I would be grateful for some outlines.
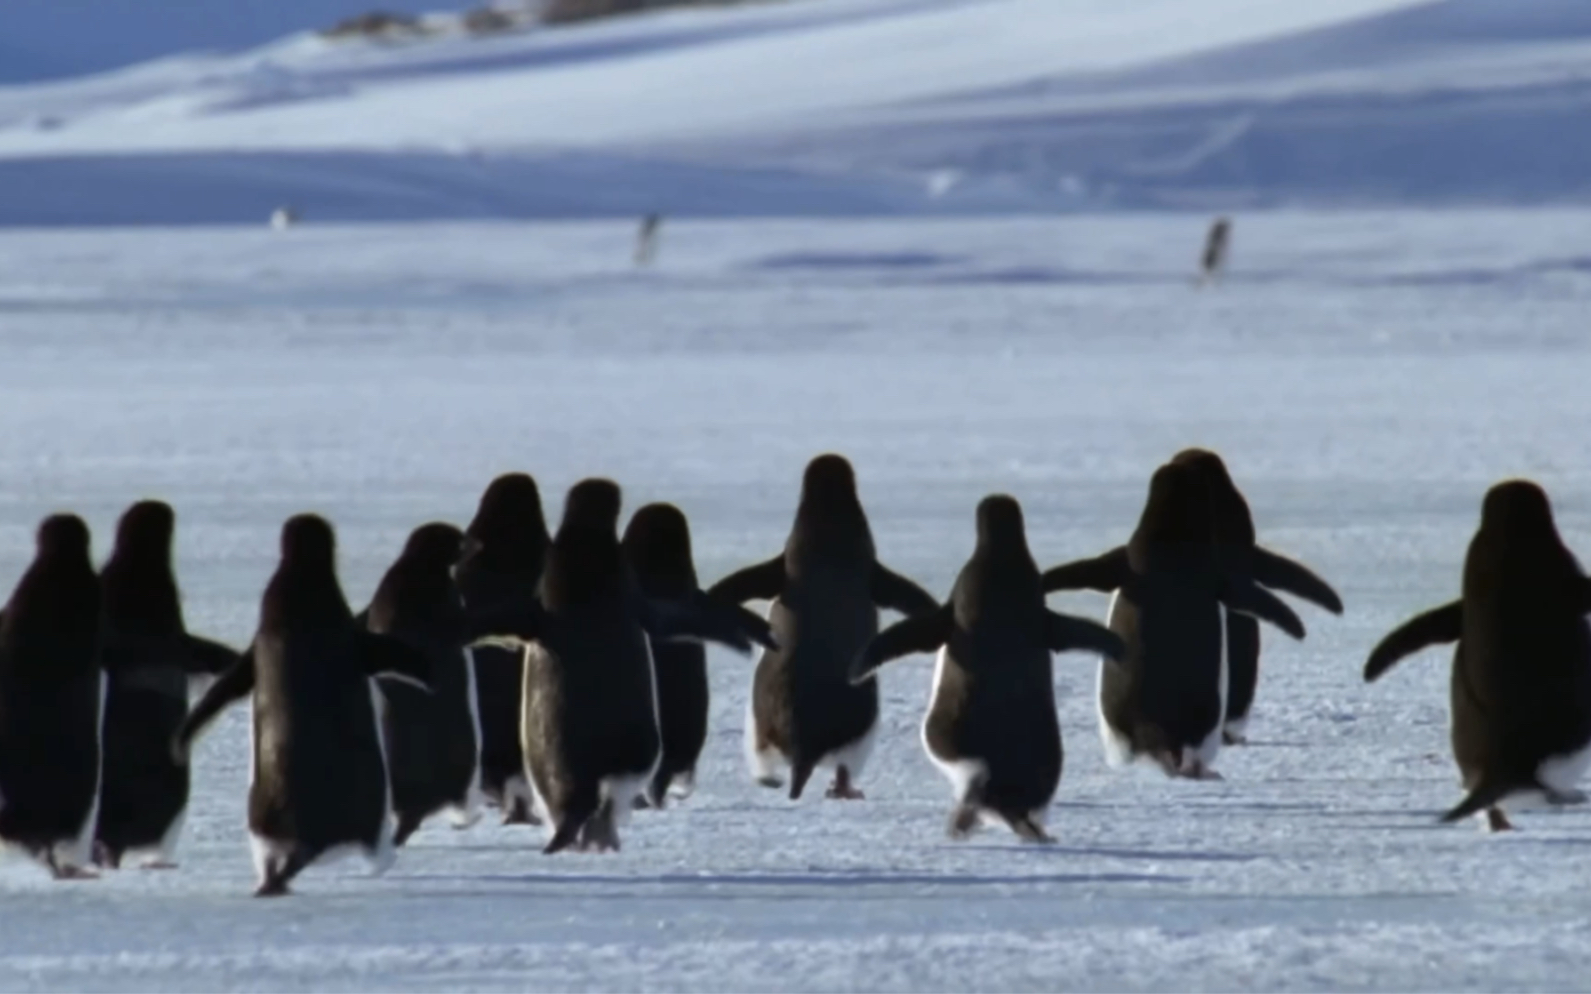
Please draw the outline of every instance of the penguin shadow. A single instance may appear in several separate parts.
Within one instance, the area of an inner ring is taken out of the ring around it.
[[[593,886],[630,888],[622,893],[610,892],[605,896],[667,896],[635,888],[690,888],[692,898],[710,897],[728,900],[740,898],[734,891],[768,888],[791,888],[815,890],[930,886],[951,889],[1064,885],[1189,883],[1191,878],[1156,874],[1121,872],[1029,874],[927,873],[729,873],[655,874],[595,873],[447,874],[407,874],[404,880],[433,883],[452,883],[466,886],[486,884],[520,887]],[[426,889],[411,896],[433,898],[450,892]],[[455,892],[460,896],[478,897],[480,892],[466,889]],[[1006,852],[1018,851],[1018,847],[987,846]]]
[[[1156,862],[1184,862],[1245,863],[1260,860],[1260,854],[1193,850],[1159,850],[1082,846],[1070,846],[1059,844],[1043,845],[956,843],[943,846],[948,851],[970,852],[995,852],[1035,858],[1099,858]],[[1126,875],[1159,883],[1174,882],[1187,882],[1190,878],[1169,877],[1164,875]],[[1100,879],[1121,875],[1101,874]]]

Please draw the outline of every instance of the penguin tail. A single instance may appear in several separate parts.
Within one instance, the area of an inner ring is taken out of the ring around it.
[[[791,800],[799,800],[815,769],[815,765],[812,761],[804,759],[797,759],[792,765],[792,775],[789,796]]]
[[[1537,783],[1501,778],[1484,777],[1460,803],[1441,817],[1441,823],[1454,823],[1494,807],[1510,795],[1523,790],[1542,789]]]

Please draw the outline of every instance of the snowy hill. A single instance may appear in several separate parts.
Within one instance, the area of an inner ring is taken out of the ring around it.
[[[180,2],[115,0],[6,0],[0,6],[0,80],[12,81],[104,70],[185,51],[233,51],[266,43],[296,31],[326,26],[367,10],[374,0],[277,0],[246,2],[235,0],[184,0]],[[381,0],[381,9],[418,14],[447,4],[447,0]]]
[[[1591,182],[1591,6],[1577,0],[1333,0],[1302,5],[1256,0],[1042,0],[806,0],[723,9],[688,10],[484,39],[449,37],[405,44],[338,43],[302,35],[238,56],[181,58],[63,83],[0,88],[0,223],[260,221],[277,203],[292,202],[313,219],[623,215],[654,208],[676,214],[834,214],[1057,209],[1110,206],[1547,202],[1585,199]]]

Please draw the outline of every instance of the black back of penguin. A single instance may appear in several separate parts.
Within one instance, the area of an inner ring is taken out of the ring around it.
[[[650,793],[659,803],[676,777],[691,782],[707,733],[710,698],[705,646],[696,642],[673,642],[651,639],[655,675],[662,754]],[[646,596],[667,600],[682,599],[697,592],[699,585],[693,560],[689,524],[684,514],[672,504],[655,503],[642,507],[631,517],[620,546],[641,590]]]
[[[464,655],[467,632],[465,608],[451,571],[465,551],[465,533],[450,524],[433,522],[412,531],[398,560],[386,571],[367,612],[368,630],[398,638],[429,657],[431,679],[429,691],[387,676],[379,680],[386,703],[383,718],[394,809],[398,817],[395,843],[401,845],[425,818],[447,806],[455,807],[461,821],[470,815],[478,768],[478,728],[471,668]]]
[[[256,836],[292,844],[298,851],[316,854],[341,843],[376,845],[387,814],[387,775],[368,673],[361,667],[353,618],[336,574],[334,533],[329,523],[314,514],[289,518],[282,530],[280,563],[263,596],[259,628],[251,650],[254,672],[253,722],[254,774],[249,800],[249,826]]]
[[[783,554],[783,582],[768,617],[782,648],[762,654],[754,674],[752,696],[754,751],[782,754],[793,767],[791,797],[799,797],[807,777],[822,758],[867,737],[878,720],[879,704],[876,680],[854,686],[849,679],[849,664],[879,631],[879,620],[870,585],[876,554],[872,534],[856,490],[855,472],[844,457],[827,453],[811,460],[804,473],[799,503]]]
[[[1201,474],[1210,490],[1214,540],[1223,570],[1245,582],[1253,582],[1299,596],[1335,614],[1342,614],[1343,604],[1333,588],[1305,566],[1259,545],[1251,510],[1220,456],[1206,449],[1192,448],[1178,453],[1171,462],[1193,468]],[[1244,742],[1244,732],[1257,689],[1261,639],[1258,619],[1239,611],[1224,611],[1228,674],[1225,737],[1227,744]]]
[[[990,774],[981,799],[989,808],[1014,814],[1047,804],[1061,775],[1062,746],[1055,704],[1048,617],[1038,570],[1029,551],[1020,504],[1006,495],[986,497],[977,509],[977,547],[958,577],[951,598],[954,621],[931,710],[923,729],[925,745],[939,758],[973,757],[986,763]]]
[[[779,647],[760,656],[753,680],[751,716],[747,734],[747,751],[754,777],[765,786],[780,786],[775,770],[781,761],[791,766],[791,799],[799,798],[809,777],[819,764],[835,766],[835,780],[828,797],[861,798],[851,783],[867,759],[879,711],[876,680],[855,684],[850,679],[851,666],[878,632],[880,605],[911,615],[931,614],[940,607],[930,594],[877,562],[871,531],[857,494],[855,475],[850,463],[840,455],[824,454],[810,461],[804,474],[800,502],[782,555],[736,572],[714,584],[710,594],[736,604],[755,599],[774,601],[768,616]]]
[[[550,542],[539,489],[532,476],[509,472],[494,479],[484,493],[466,533],[477,545],[454,572],[466,605],[471,612],[487,612],[504,606],[526,604],[537,597]],[[531,822],[528,798],[516,785],[523,785],[523,762],[520,739],[524,652],[488,646],[470,649],[474,661],[481,732],[481,786],[487,797],[504,807],[506,821]]]
[[[16,586],[0,620],[0,800],[0,837],[64,872],[87,862],[99,783],[102,706],[102,671],[100,667],[101,589],[90,558],[90,532],[82,520],[72,514],[48,517],[38,529],[35,558]]]
[[[526,765],[551,819],[549,853],[565,847],[595,814],[607,829],[591,841],[603,847],[618,845],[611,829],[655,771],[660,749],[649,641],[636,609],[638,589],[621,550],[617,530],[621,499],[619,488],[609,480],[589,479],[576,484],[566,498],[562,522],[550,548],[542,584],[542,629],[527,656],[521,731]],[[620,781],[634,781],[622,792],[614,785]]]
[[[1133,578],[1117,598],[1109,626],[1131,647],[1127,671],[1107,665],[1101,691],[1102,707],[1108,719],[1114,714],[1125,722],[1116,727],[1131,731],[1134,747],[1144,753],[1180,756],[1184,748],[1197,747],[1223,722],[1223,618],[1217,598],[1219,584],[1210,493],[1200,474],[1191,468],[1172,464],[1160,467],[1153,476],[1146,505],[1127,550]]]
[[[143,500],[131,506],[119,521],[114,551],[101,570],[105,643],[102,658],[108,679],[104,730],[105,752],[101,798],[96,835],[99,860],[114,867],[126,850],[161,848],[160,862],[170,862],[178,820],[188,801],[190,787],[188,766],[174,761],[169,744],[189,712],[188,687],[192,675],[217,674],[237,661],[236,653],[226,647],[188,635],[171,559],[176,517],[169,504]]]
[[[1451,690],[1457,718],[1453,729],[1455,752],[1467,769],[1530,784],[1544,759],[1576,752],[1591,743],[1591,632],[1584,617],[1589,604],[1585,576],[1557,532],[1548,498],[1537,484],[1510,480],[1491,489],[1484,500],[1481,525],[1471,543],[1464,567],[1461,648]]]

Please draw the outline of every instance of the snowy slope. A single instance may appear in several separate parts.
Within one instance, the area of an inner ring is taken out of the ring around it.
[[[9,232],[0,245],[0,592],[25,568],[35,522],[58,508],[84,513],[102,556],[117,513],[142,495],[172,500],[188,623],[234,643],[249,637],[284,517],[315,509],[336,521],[347,594],[361,604],[415,523],[468,517],[486,480],[512,468],[536,473],[555,517],[565,488],[585,474],[611,474],[625,486],[626,508],[671,499],[690,515],[699,570],[707,580],[772,554],[788,528],[803,462],[827,448],[850,454],[883,560],[943,596],[972,545],[976,500],[1002,490],[1024,501],[1034,555],[1046,565],[1117,545],[1133,527],[1151,468],[1188,443],[1219,447],[1253,506],[1263,542],[1313,565],[1343,592],[1343,618],[1301,607],[1310,635],[1300,644],[1268,633],[1251,747],[1222,753],[1223,784],[1107,770],[1094,725],[1094,659],[1058,656],[1055,681],[1068,757],[1045,850],[993,831],[960,845],[943,838],[949,791],[917,740],[932,662],[917,657],[883,672],[883,729],[857,804],[787,800],[748,781],[739,752],[750,660],[714,652],[712,725],[698,795],[671,810],[635,815],[619,855],[542,857],[529,830],[427,827],[383,879],[354,863],[311,870],[286,902],[254,901],[243,815],[248,737],[237,711],[198,746],[194,806],[174,873],[123,871],[94,884],[54,884],[26,863],[0,865],[0,990],[1583,990],[1591,940],[1591,808],[1522,816],[1511,838],[1433,821],[1460,794],[1447,746],[1447,655],[1430,651],[1366,688],[1358,674],[1370,645],[1410,613],[1453,597],[1485,487],[1512,473],[1538,478],[1551,492],[1566,542],[1591,555],[1590,214],[1554,212],[1272,215],[1238,221],[1231,279],[1202,293],[1189,280],[1203,225],[1181,217],[666,224],[656,268],[630,267],[631,224],[312,226],[280,236],[265,230]],[[1105,598],[1078,594],[1052,603],[1098,617]]]
[[[292,32],[327,26],[371,8],[365,0],[190,0],[151,2],[120,0],[4,0],[0,12],[0,82],[106,70],[179,52],[236,50],[267,43]],[[394,12],[422,13],[447,4],[441,0],[389,0],[377,6]]]
[[[1576,0],[1339,0],[1295,5],[1255,0],[1043,0],[794,0],[742,7],[687,10],[483,40],[458,37],[401,45],[334,45],[299,36],[242,56],[187,58],[57,85],[0,88],[0,190],[0,221],[257,220],[263,204],[292,201],[322,218],[631,214],[641,205],[683,214],[789,214],[1058,208],[1114,205],[1577,200],[1590,188],[1591,12]]]

